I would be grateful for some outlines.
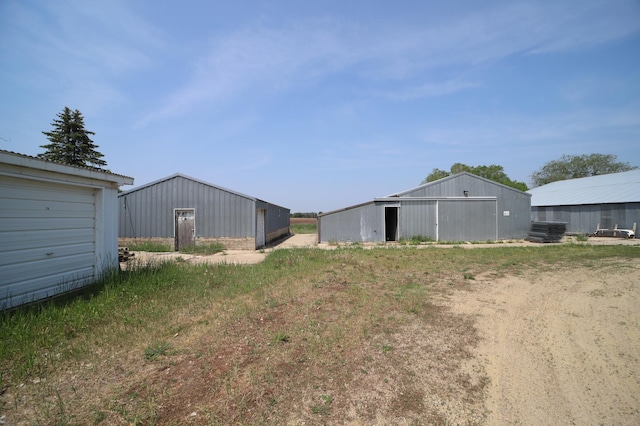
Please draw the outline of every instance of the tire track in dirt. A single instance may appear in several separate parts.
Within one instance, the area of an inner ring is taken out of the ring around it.
[[[574,268],[533,275],[492,279],[478,277],[475,291],[457,293],[452,299],[454,311],[477,315],[477,326],[483,339],[476,352],[491,380],[487,394],[488,424],[640,424],[640,311],[636,308],[640,302],[640,259],[614,263],[608,262],[598,267]]]

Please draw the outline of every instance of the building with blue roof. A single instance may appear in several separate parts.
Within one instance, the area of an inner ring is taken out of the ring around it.
[[[533,221],[543,221],[566,222],[566,233],[593,233],[598,229],[633,229],[640,221],[640,169],[625,172],[574,179],[555,182],[532,189],[527,192],[531,195],[531,217]]]

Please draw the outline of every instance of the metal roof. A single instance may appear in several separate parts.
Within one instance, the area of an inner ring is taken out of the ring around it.
[[[175,173],[175,174],[156,180],[118,194],[118,198],[130,194],[166,181],[177,178],[181,178],[202,184],[203,185],[213,188],[256,202],[263,202],[280,208],[289,210],[288,208],[272,203],[260,198],[255,197],[214,184],[202,180],[180,173]]]
[[[456,179],[462,176],[466,176],[487,182],[494,185],[500,186],[506,189],[526,194],[526,192],[523,192],[517,189],[492,180],[464,171],[456,174],[452,174],[443,178],[433,181],[425,183],[413,188],[389,195],[385,198],[394,197],[402,197],[414,192],[419,189],[430,186],[433,186],[441,184],[446,181]]]
[[[632,171],[560,181],[534,188],[528,191],[532,196],[531,201],[531,206],[577,205],[640,202],[640,168]]]
[[[226,188],[195,178],[186,175],[181,173],[175,173],[175,174],[156,180],[121,193],[117,196],[121,197],[141,190],[158,184],[165,181],[171,180],[177,178],[181,178],[192,181],[223,191],[236,195],[240,197],[248,199],[252,201],[257,201],[257,198]]]
[[[0,162],[22,167],[28,167],[36,169],[50,171],[63,174],[79,176],[117,183],[119,185],[132,185],[135,180],[131,177],[117,174],[107,170],[89,166],[78,166],[66,164],[28,155],[0,149]]]

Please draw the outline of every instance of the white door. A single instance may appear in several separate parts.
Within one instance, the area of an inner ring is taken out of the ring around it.
[[[19,305],[74,289],[96,279],[96,198],[94,189],[68,185],[8,177],[0,177],[0,309]]]

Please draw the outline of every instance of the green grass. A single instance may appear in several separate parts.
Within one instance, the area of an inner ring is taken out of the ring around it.
[[[146,240],[148,241],[133,242],[127,246],[129,249],[129,251],[135,251],[156,252],[171,252],[171,246],[167,244],[163,244],[158,242],[150,241]]]
[[[180,249],[180,253],[193,254],[211,255],[222,252],[226,249],[221,243],[214,242],[212,243],[198,244],[190,246]]]
[[[262,370],[252,364],[236,370],[233,363],[223,365],[230,370],[207,386],[224,389],[230,401],[243,402],[245,394],[239,391],[236,401],[232,392],[240,374],[244,383],[257,399],[266,390],[275,396],[264,401],[286,400],[296,393],[286,394],[291,383],[317,383],[322,387],[331,387],[333,371],[342,380],[359,371],[375,369],[373,364],[353,365],[361,359],[341,354],[370,349],[372,363],[382,351],[391,362],[402,357],[401,344],[394,342],[394,333],[405,324],[424,321],[424,327],[439,325],[442,309],[435,306],[433,300],[452,289],[471,287],[482,273],[497,276],[529,270],[551,271],[556,267],[596,268],[613,260],[640,257],[640,250],[633,246],[560,245],[539,247],[499,247],[469,250],[428,247],[420,250],[409,247],[391,248],[280,249],[270,253],[264,262],[256,265],[164,263],[139,267],[109,277],[78,294],[0,314],[0,390],[11,389],[11,394],[22,384],[50,377],[47,383],[53,382],[61,372],[78,370],[83,365],[97,366],[95,375],[109,368],[131,376],[143,368],[136,361],[155,360],[159,363],[182,357],[191,361],[203,358],[224,363],[235,351],[257,361]],[[87,411],[92,418],[109,419],[117,410],[107,401],[122,400],[122,395],[103,395],[106,405],[85,407],[67,401],[74,396],[62,395],[66,410]],[[314,411],[330,415],[341,388],[333,387],[331,400],[315,401]],[[117,408],[120,415],[133,423],[136,418],[136,405]],[[43,393],[35,410],[42,413],[51,396]],[[446,326],[473,330],[456,318]],[[148,395],[162,395],[162,389],[149,388]],[[449,353],[442,359],[455,359],[455,353]],[[253,417],[243,423],[261,423]],[[100,379],[96,379],[95,393],[99,390]],[[35,423],[57,421],[49,418]],[[224,412],[213,416],[222,420]]]
[[[315,224],[291,224],[290,226],[290,230],[292,234],[313,234],[317,233],[317,225]]]
[[[409,238],[401,238],[399,242],[402,244],[414,245],[418,245],[424,243],[432,243],[436,241],[431,237],[422,235],[415,235]]]
[[[147,347],[144,352],[144,358],[148,360],[154,360],[161,356],[165,356],[169,355],[169,354],[172,349],[172,345],[164,341],[160,341],[152,344]]]
[[[210,243],[206,243],[198,244],[181,249],[179,252],[189,254],[195,254],[210,255],[224,251],[224,245],[215,241]],[[171,252],[172,250],[170,245],[152,241],[147,240],[143,241],[137,242],[132,242],[128,245],[129,251],[161,252]]]

